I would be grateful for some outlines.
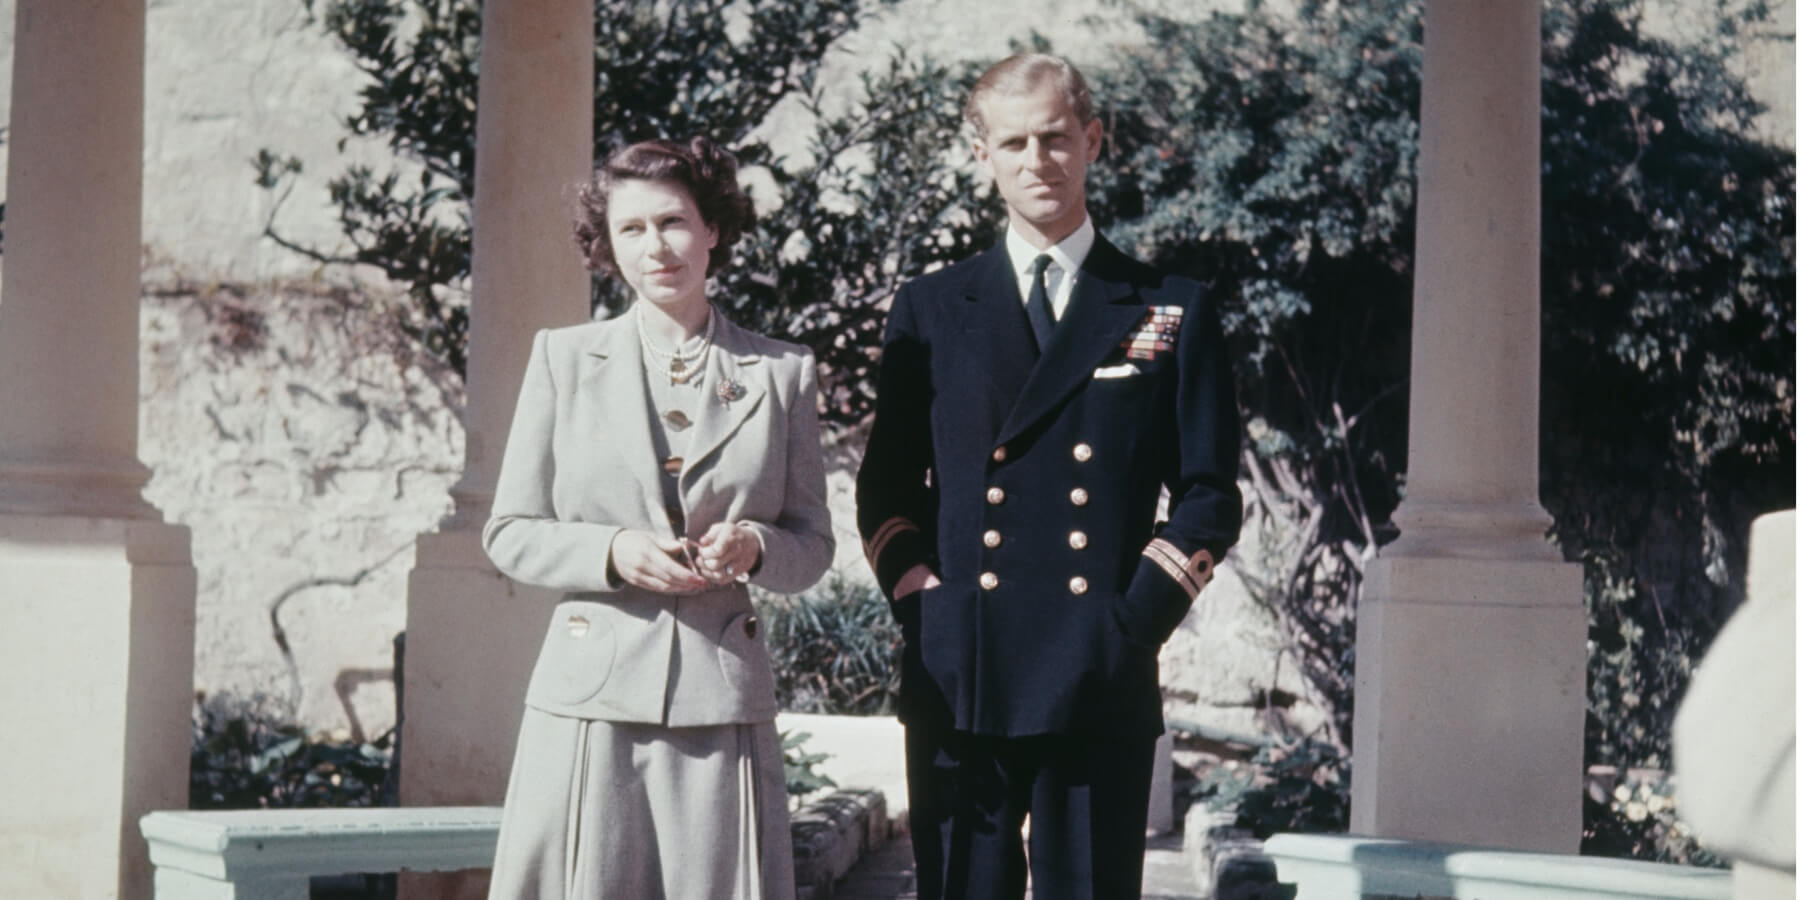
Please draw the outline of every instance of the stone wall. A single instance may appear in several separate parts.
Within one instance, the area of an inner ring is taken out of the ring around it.
[[[385,297],[319,282],[270,283],[244,288],[173,280],[146,293],[142,310],[140,454],[155,474],[145,493],[169,520],[190,526],[198,579],[195,687],[206,693],[261,699],[267,709],[314,726],[374,738],[394,725],[392,638],[404,628],[405,591],[415,538],[449,511],[448,489],[459,473],[463,437],[457,381],[430,361],[416,358],[388,315]]]

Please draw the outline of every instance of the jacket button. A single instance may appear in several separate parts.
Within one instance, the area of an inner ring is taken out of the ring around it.
[[[983,535],[983,544],[989,548],[994,548],[999,546],[1002,542],[1002,534],[996,530],[987,530]]]
[[[590,628],[590,623],[588,619],[582,616],[577,615],[570,617],[567,621],[567,626],[568,632],[572,637],[579,638],[584,637],[588,632]]]
[[[1086,443],[1079,443],[1073,447],[1073,457],[1078,462],[1087,462],[1092,458],[1093,453],[1092,447]]]
[[[1003,446],[994,448],[991,457],[994,463],[1003,463],[1007,457],[1007,449]]]
[[[985,572],[980,575],[978,580],[981,587],[985,590],[993,590],[997,588],[999,581],[998,576],[991,572]]]
[[[1089,586],[1087,580],[1080,576],[1075,576],[1070,579],[1069,584],[1069,589],[1072,594],[1077,595],[1085,594],[1088,590]]]
[[[1005,498],[1005,492],[1002,488],[995,486],[988,489],[986,493],[986,499],[989,504],[994,505],[1001,504]]]
[[[1071,490],[1069,497],[1072,504],[1076,506],[1085,506],[1089,501],[1089,493],[1083,488],[1078,487]]]
[[[745,619],[743,627],[746,636],[752,638],[756,637],[759,625],[758,619],[754,616],[750,616]]]
[[[1086,548],[1088,544],[1088,537],[1084,532],[1077,530],[1070,533],[1068,539],[1069,546],[1073,549],[1078,550],[1082,550]]]

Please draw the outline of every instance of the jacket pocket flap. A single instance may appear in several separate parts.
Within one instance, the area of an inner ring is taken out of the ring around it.
[[[560,704],[580,703],[598,694],[610,677],[616,654],[616,641],[610,621],[599,604],[563,604],[555,610],[528,689],[528,697]]]

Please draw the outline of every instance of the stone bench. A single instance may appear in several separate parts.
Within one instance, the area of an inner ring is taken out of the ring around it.
[[[1336,835],[1282,834],[1268,839],[1264,851],[1273,859],[1280,883],[1297,887],[1298,900],[1363,900],[1370,897],[1446,897],[1488,900],[1619,900],[1626,897],[1653,900],[1730,900],[1732,879],[1729,871],[1608,858],[1496,850],[1482,847]]]
[[[156,811],[139,822],[155,870],[154,887],[156,900],[308,900],[311,879],[322,876],[409,871],[449,871],[490,867],[493,862],[501,814],[500,807],[406,807],[394,808],[249,810],[237,811]],[[873,790],[843,790],[827,793],[792,816],[800,897],[826,900],[835,884],[863,854],[884,844],[891,831],[883,793]]]
[[[156,900],[308,900],[310,879],[315,876],[407,871],[446,871],[492,866],[500,819],[499,807],[300,809],[224,811],[155,811],[143,817],[140,824],[155,871],[154,885]]]

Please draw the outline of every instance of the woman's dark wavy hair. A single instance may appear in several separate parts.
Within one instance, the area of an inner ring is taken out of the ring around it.
[[[709,254],[708,275],[716,271],[729,261],[731,246],[755,223],[754,207],[737,182],[737,162],[731,154],[705,137],[696,136],[685,143],[667,140],[651,140],[632,144],[613,152],[578,191],[574,239],[590,270],[607,275],[616,275],[618,270],[607,225],[608,205],[612,189],[623,180],[657,181],[681,186],[692,198],[706,224],[716,231],[719,239]]]

